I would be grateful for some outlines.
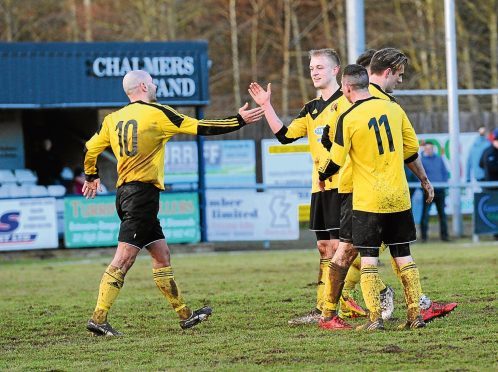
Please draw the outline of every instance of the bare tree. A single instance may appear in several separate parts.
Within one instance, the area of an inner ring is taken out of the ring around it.
[[[239,55],[238,52],[238,35],[236,13],[236,0],[230,0],[229,5],[230,30],[231,38],[232,61],[233,81],[233,90],[235,102],[236,110],[241,106],[240,87]]]
[[[260,12],[262,5],[263,0],[251,0],[251,5],[253,10],[253,14],[251,20],[251,39],[250,50],[251,72],[251,77],[252,81],[258,81],[258,44],[259,22]]]
[[[329,8],[329,1],[327,0],[320,0],[321,12],[323,20],[323,35],[326,41],[327,47],[332,48],[333,48],[332,34],[331,31],[329,16],[328,12]]]
[[[287,117],[289,113],[289,85],[290,63],[290,50],[289,50],[291,22],[291,0],[284,0],[284,28],[282,48],[283,61],[282,72],[282,113],[284,117]]]
[[[301,98],[303,102],[309,101],[306,85],[306,83],[302,58],[303,58],[303,54],[301,46],[301,35],[299,29],[299,22],[298,17],[295,10],[295,6],[292,6],[290,10],[291,14],[292,21],[293,41],[293,45],[295,48],[295,53],[297,70],[297,74],[299,85],[299,90],[301,94]]]
[[[488,14],[488,25],[490,36],[489,44],[490,54],[490,79],[491,87],[496,88],[498,87],[498,13],[498,0],[490,0],[490,10]],[[498,94],[494,94],[492,97],[492,112],[498,114]]]
[[[93,21],[92,14],[92,0],[84,0],[83,5],[84,3],[85,23],[85,41],[93,41],[92,26]]]
[[[14,25],[13,27],[14,22],[13,17],[13,11],[12,0],[5,0],[1,3],[1,7],[5,24],[5,40],[9,42],[13,42],[13,37],[14,31],[13,32]]]

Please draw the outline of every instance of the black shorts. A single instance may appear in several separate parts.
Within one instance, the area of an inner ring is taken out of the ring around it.
[[[132,245],[140,249],[154,242],[165,238],[157,216],[159,209],[159,200],[160,190],[152,184],[139,182],[132,182],[121,185],[118,189],[116,196],[116,209],[121,222],[118,241]]]
[[[410,209],[401,212],[387,213],[376,213],[353,210],[352,219],[352,236],[354,246],[358,248],[379,248],[383,242],[387,245],[393,245],[414,242],[416,239],[416,230],[412,210]]]
[[[339,239],[340,215],[340,199],[337,188],[320,192],[312,193],[310,209],[310,230],[315,231],[329,231],[332,239]]]
[[[353,243],[352,236],[352,212],[353,214],[352,207],[352,193],[340,193],[341,202],[340,225],[340,230],[339,237],[340,241],[347,243]]]

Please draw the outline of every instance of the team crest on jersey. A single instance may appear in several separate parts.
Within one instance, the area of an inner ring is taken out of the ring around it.
[[[338,105],[337,102],[334,102],[331,106],[331,111],[337,111],[337,109]]]
[[[321,138],[322,134],[323,134],[324,126],[320,126],[315,128],[314,133]]]

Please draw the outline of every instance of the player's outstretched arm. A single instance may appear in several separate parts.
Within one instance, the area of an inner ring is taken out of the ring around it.
[[[407,166],[420,181],[421,182],[421,186],[424,191],[426,203],[431,203],[434,197],[434,189],[427,176],[425,170],[419,156],[417,156],[413,161],[406,163]]]
[[[267,121],[273,133],[275,134],[281,130],[283,126],[282,120],[280,120],[271,104],[271,83],[268,83],[266,92],[257,82],[252,82],[249,86],[248,92],[256,103],[264,110],[264,114]]]
[[[264,114],[264,110],[260,107],[259,107],[252,109],[248,109],[249,105],[247,101],[238,111],[239,114],[246,123],[249,124],[259,121],[263,116]]]

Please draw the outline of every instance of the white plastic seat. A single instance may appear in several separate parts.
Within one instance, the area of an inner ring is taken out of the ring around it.
[[[10,198],[9,188],[6,186],[0,186],[0,198]]]
[[[0,169],[0,184],[15,184],[16,182],[16,178],[12,172],[8,169]]]
[[[60,197],[64,196],[66,192],[66,188],[62,185],[49,185],[48,187],[47,185],[48,195],[51,196],[56,197]]]
[[[37,177],[31,170],[27,169],[15,169],[14,171],[15,177],[18,183],[23,184],[36,184],[36,183],[38,179]]]
[[[34,197],[42,197],[47,196],[49,195],[48,191],[46,187],[41,185],[32,185],[34,186],[29,186],[29,196]]]
[[[9,196],[12,198],[19,198],[26,197],[30,196],[29,187],[30,186],[24,185],[19,186],[16,184],[10,184],[5,186],[8,187],[9,192]]]

